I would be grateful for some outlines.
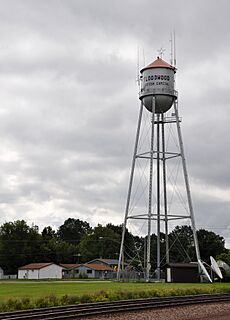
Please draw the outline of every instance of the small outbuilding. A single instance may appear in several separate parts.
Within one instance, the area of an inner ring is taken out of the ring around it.
[[[194,262],[191,263],[170,263],[166,265],[166,271],[165,273],[166,277],[165,281],[167,282],[184,283],[194,283],[199,282],[199,277],[198,264]]]
[[[23,266],[18,269],[18,279],[32,279],[36,280],[43,279],[62,279],[62,273],[63,267],[51,262],[52,263],[33,263]]]

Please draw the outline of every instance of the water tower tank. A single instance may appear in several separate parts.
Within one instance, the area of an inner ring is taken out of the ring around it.
[[[174,75],[176,71],[175,67],[174,67],[163,60],[157,56],[157,59],[152,63],[148,65],[141,70],[141,91],[139,97],[143,102],[144,106],[151,112],[152,110],[152,105],[153,97],[155,97],[155,112],[160,113],[168,111],[172,105],[176,97],[174,87]]]

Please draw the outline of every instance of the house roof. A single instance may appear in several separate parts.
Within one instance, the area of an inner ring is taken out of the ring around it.
[[[88,264],[84,264],[78,265],[78,267],[76,268],[83,267],[81,266],[88,268],[99,271],[112,271],[112,268],[110,266],[102,264],[95,264],[92,263]]]
[[[173,268],[196,268],[198,267],[198,263],[196,262],[191,262],[189,263],[170,263],[166,265]]]
[[[48,263],[31,263],[26,265],[19,268],[17,269],[21,270],[34,269],[32,270],[37,269],[41,269],[50,265],[55,264],[52,262]]]
[[[107,259],[97,258],[99,259],[95,259],[88,262],[87,264],[93,264],[97,261],[98,261],[105,264],[110,265],[118,265],[119,260],[115,259]]]
[[[159,57],[157,57],[157,59],[148,65],[141,69],[141,72],[147,69],[156,68],[164,68],[171,69],[175,71],[176,69],[175,67],[169,64],[165,61]]]
[[[81,265],[79,264],[66,264],[60,263],[59,265],[64,268],[67,269],[73,269]]]

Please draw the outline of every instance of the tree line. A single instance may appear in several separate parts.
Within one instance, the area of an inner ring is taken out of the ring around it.
[[[73,218],[68,218],[56,231],[49,226],[45,227],[40,233],[38,227],[34,225],[30,226],[23,220],[19,220],[12,222],[6,222],[0,226],[0,265],[6,274],[16,274],[18,268],[29,263],[36,262],[73,263],[84,263],[90,260],[101,257],[102,258],[117,259],[119,254],[122,229],[122,225],[114,225],[110,223],[105,226],[99,224],[92,229],[88,222]],[[190,226],[185,225],[181,226],[176,226],[169,234],[170,262],[187,262],[196,260],[195,252],[193,246],[193,234]],[[201,256],[203,260],[208,262],[210,256],[215,257],[223,253],[228,255],[228,251],[225,247],[225,241],[223,237],[211,231],[200,229],[197,233],[200,249]],[[146,238],[131,234],[127,229],[125,237],[125,256],[127,261],[133,254],[133,252],[138,252],[138,258],[132,260],[132,265],[138,268],[140,260],[146,255]],[[151,262],[153,269],[156,264],[156,257],[157,235],[151,234]],[[165,261],[165,233],[160,233],[161,253],[161,258],[163,264]]]

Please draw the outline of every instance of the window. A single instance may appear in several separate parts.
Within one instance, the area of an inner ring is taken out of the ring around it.
[[[92,274],[92,270],[90,269],[91,270],[87,270],[87,274]]]

